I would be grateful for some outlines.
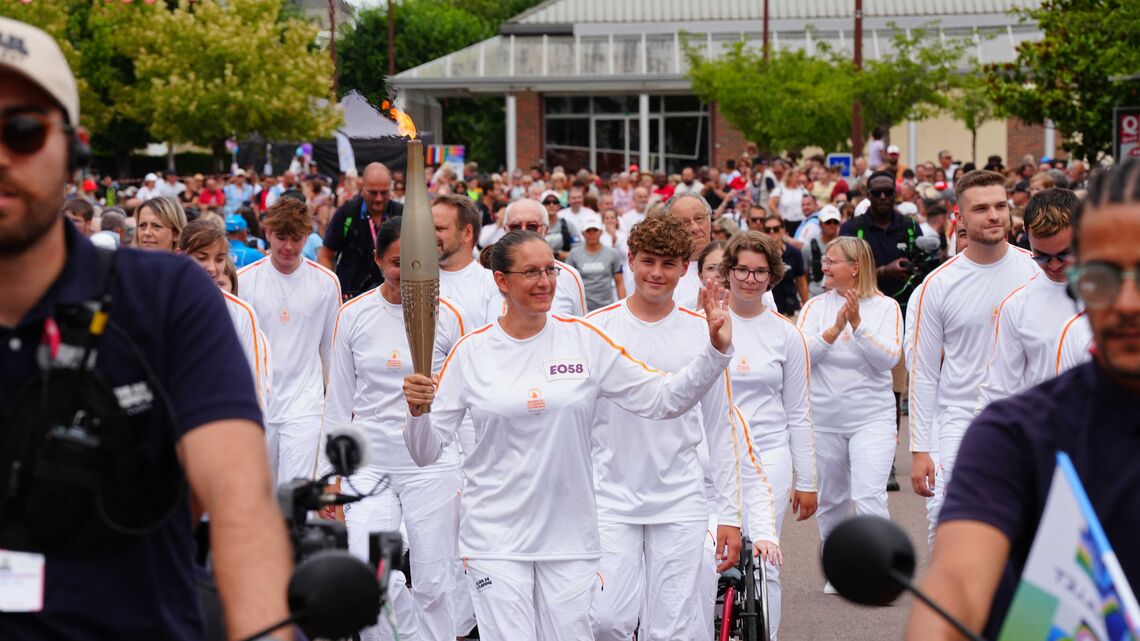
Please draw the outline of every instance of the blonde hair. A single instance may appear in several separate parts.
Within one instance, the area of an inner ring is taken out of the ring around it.
[[[839,249],[843,254],[845,259],[851,261],[859,267],[856,276],[855,290],[860,299],[878,295],[877,282],[874,259],[870,246],[866,241],[856,237],[841,236],[828,243],[825,252],[835,248]]]
[[[156,197],[145,201],[137,207],[134,213],[136,219],[141,218],[141,211],[145,208],[150,210],[161,223],[172,230],[173,238],[173,245],[171,249],[178,246],[179,238],[188,223],[185,212],[181,204],[176,199],[168,197]],[[137,233],[134,240],[135,247],[139,246],[139,236]]]

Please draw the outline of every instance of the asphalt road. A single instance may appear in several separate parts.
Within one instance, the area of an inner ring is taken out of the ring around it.
[[[824,579],[819,561],[820,540],[817,523],[814,518],[800,523],[788,516],[783,526],[781,538],[785,564],[781,574],[783,594],[782,620],[778,636],[779,641],[880,641],[901,639],[911,600],[909,596],[902,597],[895,605],[887,607],[867,607],[851,604],[839,596],[823,594]],[[899,492],[888,493],[891,516],[910,536],[918,557],[918,573],[922,571],[927,555],[927,529],[924,500],[913,493],[909,486],[910,457],[906,436],[906,416],[903,423],[896,455],[897,474],[902,488]]]

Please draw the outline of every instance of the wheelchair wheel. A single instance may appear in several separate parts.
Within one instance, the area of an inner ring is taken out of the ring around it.
[[[743,563],[744,597],[740,615],[744,641],[770,641],[768,614],[769,610],[766,586],[766,571],[764,561],[757,563],[752,554],[753,543],[746,537],[743,543],[741,556]]]

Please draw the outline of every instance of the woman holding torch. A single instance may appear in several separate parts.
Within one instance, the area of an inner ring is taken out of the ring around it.
[[[466,483],[461,500],[460,553],[464,559],[481,636],[491,641],[554,639],[592,641],[589,613],[592,592],[602,589],[604,578],[597,574],[600,552],[591,463],[591,434],[598,398],[607,398],[626,410],[648,418],[674,418],[689,410],[723,373],[731,354],[731,329],[721,287],[713,283],[703,300],[711,341],[700,357],[672,376],[643,364],[586,320],[549,314],[559,270],[549,245],[535,232],[521,230],[508,233],[490,249],[490,261],[496,283],[508,302],[503,317],[459,341],[446,360],[436,385],[429,376],[406,376],[403,387],[410,411],[404,436],[414,461],[426,466],[444,456],[466,414],[474,420],[475,440],[462,465]]]

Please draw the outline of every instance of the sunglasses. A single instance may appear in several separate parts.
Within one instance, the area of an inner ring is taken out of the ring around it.
[[[47,114],[32,112],[27,112],[0,117],[0,142],[10,151],[19,155],[30,155],[36,153],[42,149],[52,128],[59,126],[66,132],[70,131],[70,127],[56,124]]]
[[[784,228],[778,225],[776,226],[764,226],[764,231],[768,233],[775,233],[779,232]]]
[[[1054,259],[1062,263],[1064,263],[1070,259],[1072,255],[1072,249],[1066,249],[1056,254],[1050,254],[1035,250],[1034,251],[1031,257],[1038,265],[1044,266],[1049,264]]]
[[[513,223],[507,225],[508,231],[519,231],[523,229],[530,231],[537,232],[541,229],[541,224],[532,222],[527,224]]]
[[[554,205],[561,205],[560,201],[554,200],[543,201],[543,205],[547,206]]]
[[[871,197],[881,198],[882,197],[893,197],[896,193],[896,189],[873,189],[868,192]]]

